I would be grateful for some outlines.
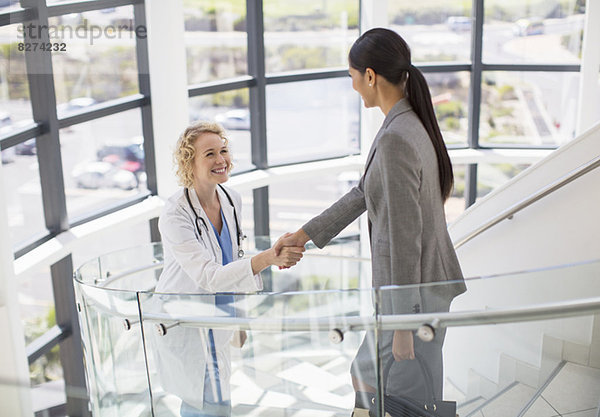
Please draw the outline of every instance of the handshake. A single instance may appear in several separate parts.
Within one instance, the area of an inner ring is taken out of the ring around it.
[[[287,269],[297,264],[301,259],[305,250],[304,246],[311,238],[301,229],[300,229],[294,233],[287,233],[281,236],[269,251],[272,251],[273,260],[272,265],[276,265],[281,269]]]

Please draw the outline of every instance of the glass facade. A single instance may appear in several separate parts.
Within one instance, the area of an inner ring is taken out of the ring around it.
[[[122,200],[129,199],[137,195],[147,193],[144,151],[140,112],[134,109],[60,130],[60,142],[63,155],[63,173],[68,216],[73,219],[115,204]]]
[[[192,84],[225,79],[247,74],[247,44],[246,21],[246,2],[242,0],[234,0],[225,2],[214,0],[185,0],[184,5],[185,42],[187,61],[188,84]]]
[[[265,1],[263,7],[264,16],[265,62],[266,72],[271,73],[347,66],[347,53],[354,40],[359,35],[358,28],[359,2],[355,0],[338,0],[332,1],[305,0],[296,2]]]
[[[28,81],[26,68],[24,51],[19,48],[18,42],[22,25],[12,24],[13,25],[0,26],[0,35],[2,38],[0,45],[0,136],[8,135],[13,131],[18,128],[26,126],[32,123],[32,113]]]
[[[482,84],[482,96],[479,133],[480,143],[485,146],[516,144],[533,147],[538,146],[556,147],[574,138],[579,90],[579,74],[560,72],[484,72]]]
[[[411,48],[412,59],[414,63],[435,62],[468,62],[471,58],[472,11],[471,4],[463,1],[451,0],[442,2],[435,0],[425,0],[420,2],[394,1],[388,2],[388,17],[390,28],[399,33],[407,42]]]
[[[58,116],[65,116],[97,103],[138,93],[138,68],[136,60],[136,37],[133,25],[133,6],[126,6],[79,13],[74,13],[49,19],[49,25],[56,28],[51,34],[51,42],[65,45],[63,50],[52,52],[53,74],[55,85]]]
[[[493,63],[522,64],[526,63],[545,64],[576,64],[580,62],[584,25],[585,2],[575,0],[561,1],[535,1],[525,2],[489,0],[486,3],[483,44],[483,60],[487,63]]]
[[[359,152],[359,96],[352,90],[350,81],[346,79],[330,79],[279,84],[268,86],[266,91],[267,117],[267,143],[269,164],[274,165],[331,158]]]

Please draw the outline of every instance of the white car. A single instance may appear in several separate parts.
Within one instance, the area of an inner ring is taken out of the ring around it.
[[[76,183],[77,187],[89,189],[108,188],[117,188],[125,190],[131,190],[136,188],[138,184],[135,174],[127,170],[119,168],[108,162],[100,161],[90,161],[77,164],[71,174]]]
[[[250,115],[248,109],[235,109],[222,113],[215,115],[215,121],[222,125],[225,129],[238,130],[250,130]]]

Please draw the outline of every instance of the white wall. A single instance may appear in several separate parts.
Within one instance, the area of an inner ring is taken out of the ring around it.
[[[512,220],[506,220],[490,229],[459,248],[457,252],[466,276],[487,275],[570,263],[600,258],[600,222],[598,218],[600,203],[600,167],[515,215]],[[451,237],[456,241],[509,207],[526,198],[540,189],[600,155],[600,124],[595,126],[577,139],[565,145],[478,202],[468,210],[449,227]]]
[[[462,246],[457,251],[465,276],[472,277],[531,270],[591,260],[600,259],[600,167],[516,214],[512,220],[506,220]],[[548,335],[580,347],[584,363],[587,348],[587,358],[591,362],[590,344],[594,343],[594,320],[590,316],[581,318],[473,328],[450,329],[445,347],[447,374],[460,389],[465,390],[469,383],[469,372],[473,371],[494,383],[499,382],[508,369],[502,369],[501,357],[511,357],[530,365],[533,369],[543,367],[542,352],[544,336]],[[600,296],[600,261],[574,267],[487,278],[468,282],[468,291],[455,300],[452,310],[478,310],[509,306],[523,306],[548,302]],[[450,226],[451,237],[456,241],[509,207],[600,155],[600,124],[556,151],[474,205]],[[554,361],[570,352],[559,351]]]

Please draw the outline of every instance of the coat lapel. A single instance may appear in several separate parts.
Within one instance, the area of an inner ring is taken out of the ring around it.
[[[378,132],[374,140],[367,158],[365,166],[364,173],[366,174],[371,163],[374,157],[379,139],[382,134],[392,121],[396,117],[401,114],[406,112],[412,110],[410,103],[407,98],[405,98],[398,101],[392,108],[384,120],[381,127]]]

